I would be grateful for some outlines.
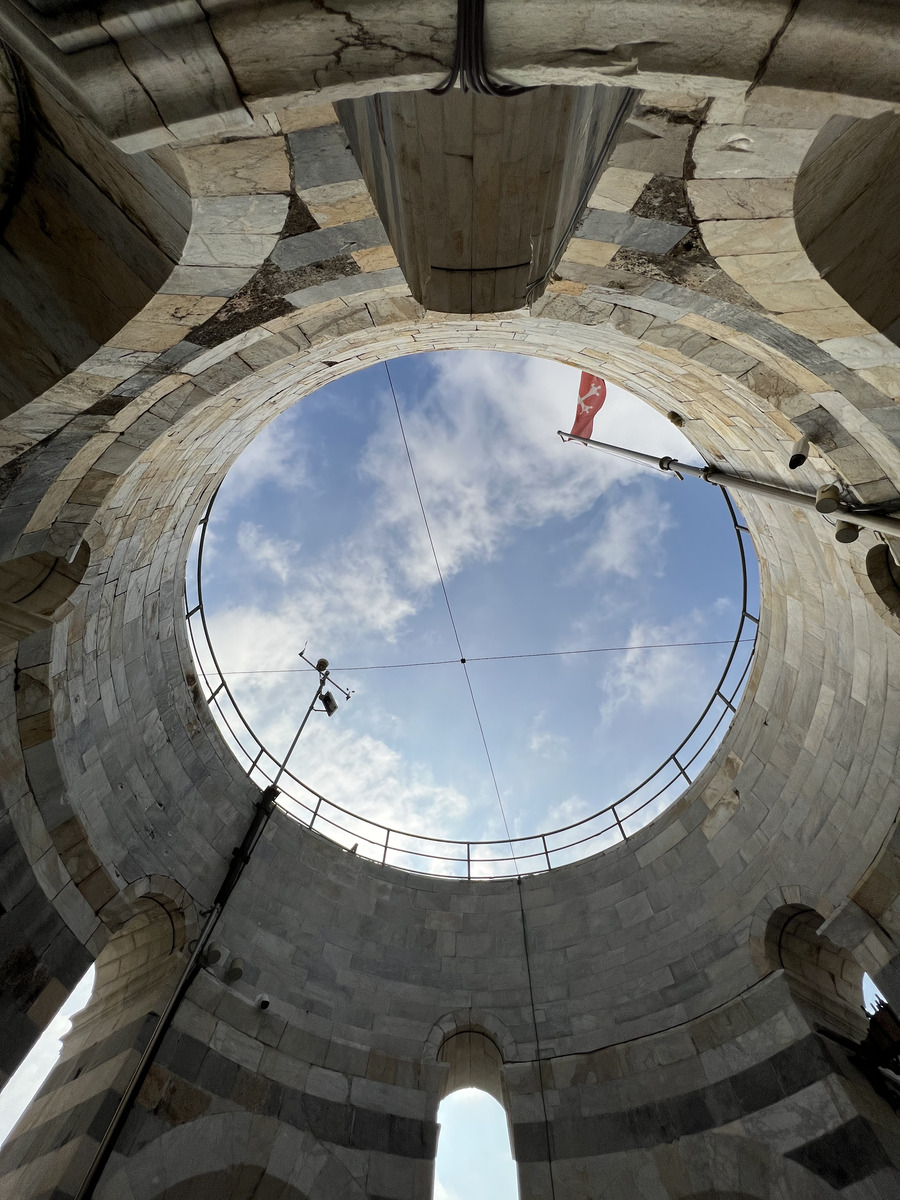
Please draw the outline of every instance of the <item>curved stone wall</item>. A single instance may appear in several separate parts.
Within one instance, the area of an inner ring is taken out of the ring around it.
[[[450,1068],[435,1053],[448,1030],[486,1031],[497,1044],[524,1197],[626,1193],[644,1197],[890,1195],[896,1186],[894,1093],[845,1035],[816,1026],[817,1003],[798,1005],[785,973],[766,958],[766,931],[779,911],[816,910],[822,966],[833,952],[894,986],[900,866],[893,842],[899,809],[900,640],[861,587],[875,534],[844,547],[820,517],[754,498],[743,507],[761,563],[763,610],[756,663],[734,722],[703,775],[647,829],[592,860],[520,880],[476,882],[416,876],[353,856],[277,811],[215,933],[228,954],[246,960],[243,979],[229,986],[214,968],[195,978],[120,1136],[97,1194],[144,1200],[219,1189],[219,1172],[234,1167],[232,1192],[403,1200],[429,1195],[437,1107]],[[836,479],[857,502],[888,506],[900,497],[897,369],[876,332],[816,273],[798,240],[790,210],[796,172],[819,130],[837,111],[866,116],[857,100],[759,87],[738,100],[698,78],[644,99],[644,135],[619,146],[545,297],[527,312],[438,318],[413,302],[329,110],[288,111],[239,140],[157,150],[155,160],[191,193],[194,221],[179,267],[144,309],[59,384],[0,422],[5,494],[0,535],[4,563],[39,554],[71,560],[85,544],[91,561],[52,625],[0,647],[5,830],[42,931],[35,962],[61,960],[56,974],[11,981],[19,1016],[49,987],[35,1029],[86,957],[98,954],[154,894],[181,911],[209,909],[258,796],[214,727],[186,647],[182,578],[190,537],[212,491],[240,450],[279,412],[330,380],[385,357],[467,346],[544,355],[602,374],[685,421],[684,430],[712,464],[807,491]],[[0,1195],[38,1194],[36,1179],[74,1195],[82,1165],[36,1137],[0,1184]],[[768,69],[808,86],[809,23],[762,3],[745,20],[767,19]],[[814,442],[808,465],[789,474],[788,447],[805,430]],[[17,896],[1,895],[17,938],[33,935]],[[863,6],[846,38],[870,37],[876,6]],[[733,34],[728,51],[756,63],[760,47]],[[887,85],[867,88],[880,112]]]

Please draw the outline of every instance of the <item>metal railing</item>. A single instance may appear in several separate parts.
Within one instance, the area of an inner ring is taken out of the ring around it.
[[[751,665],[760,615],[749,610],[748,568],[744,537],[749,536],[727,492],[722,489],[737,541],[741,571],[741,611],[737,630],[723,670],[702,712],[673,752],[648,776],[617,799],[578,821],[539,834],[489,840],[464,840],[427,836],[393,828],[359,814],[329,799],[296,775],[262,742],[245,717],[220,667],[210,635],[203,602],[203,554],[215,493],[202,519],[196,570],[196,601],[190,606],[185,596],[186,621],[195,665],[205,685],[205,699],[227,741],[253,780],[263,787],[273,782],[279,770],[280,805],[295,819],[372,860],[415,872],[467,878],[504,878],[539,872],[585,858],[633,835],[673,802],[692,782],[725,732],[721,726],[732,718]],[[206,654],[201,654],[196,631],[199,625]],[[752,625],[753,638],[744,636]]]

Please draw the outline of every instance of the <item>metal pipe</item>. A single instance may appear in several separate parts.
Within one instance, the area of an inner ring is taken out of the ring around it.
[[[815,496],[774,485],[743,478],[708,467],[698,467],[680,462],[668,456],[659,457],[637,451],[558,431],[561,439],[575,441],[595,449],[666,472],[682,476],[690,476],[732,491],[744,491],[768,499],[815,511]],[[859,512],[843,504],[839,504],[834,511],[835,516],[858,526],[874,530],[891,537],[900,538],[900,520],[866,512]]]
[[[130,1111],[137,1093],[178,1008],[199,967],[202,955],[225,906],[247,864],[275,806],[278,789],[271,784],[262,793],[254,809],[253,816],[240,846],[233,850],[231,863],[185,968],[156,1025],[93,1158],[89,1169],[76,1195],[76,1200],[90,1200],[109,1158],[116,1140]]]
[[[277,784],[285,770],[287,765],[316,703],[320,698],[329,676],[330,671],[326,670],[320,674],[320,680],[318,688],[304,716],[273,781],[273,785]]]

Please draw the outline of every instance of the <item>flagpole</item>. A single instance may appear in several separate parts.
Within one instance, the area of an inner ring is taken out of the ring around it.
[[[743,491],[771,500],[819,512],[816,496],[726,473],[709,466],[699,467],[682,463],[669,456],[659,457],[557,430],[562,441],[575,441],[594,449],[632,461],[679,477],[690,476],[731,491]],[[859,511],[837,501],[828,509],[836,518],[857,526],[870,529],[891,537],[900,538],[900,520],[885,516]]]

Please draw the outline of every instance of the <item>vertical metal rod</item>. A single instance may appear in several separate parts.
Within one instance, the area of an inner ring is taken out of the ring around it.
[[[248,863],[275,806],[278,790],[271,784],[261,794],[240,847],[235,847],[228,869],[189,959],[155,1027],[95,1154],[76,1196],[76,1200],[90,1200],[143,1081],[178,1007],[200,966],[202,954],[228,900]]]
[[[388,846],[390,835],[391,830],[387,828],[386,833],[384,847],[382,862],[383,866],[386,862],[386,858],[388,850]]]
[[[617,809],[613,804],[612,809],[613,815],[623,840],[624,841],[628,840],[621,821],[619,817]]]
[[[326,669],[320,676],[320,682],[315,694],[309,705],[296,733],[272,783],[277,785],[288,763],[316,703],[320,698],[328,677],[329,673]]]
[[[680,772],[685,778],[689,784],[692,783],[692,779],[688,773],[678,760],[677,755],[672,754],[672,760]]]

